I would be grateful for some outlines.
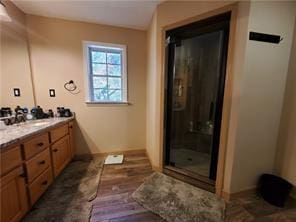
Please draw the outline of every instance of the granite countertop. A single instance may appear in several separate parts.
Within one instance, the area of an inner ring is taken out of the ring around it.
[[[27,121],[27,122],[14,125],[8,126],[3,129],[0,129],[0,149],[1,149],[19,141],[39,133],[40,132],[46,130],[55,126],[59,124],[67,122],[75,118],[73,117],[55,117],[57,118],[52,118],[46,119]]]

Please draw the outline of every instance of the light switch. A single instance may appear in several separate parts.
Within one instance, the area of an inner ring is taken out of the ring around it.
[[[55,97],[55,89],[49,89],[49,93],[50,97]]]
[[[16,97],[20,97],[20,89],[19,88],[15,88],[13,89],[14,93],[15,98]]]

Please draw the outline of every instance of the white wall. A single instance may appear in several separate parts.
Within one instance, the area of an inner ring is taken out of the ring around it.
[[[276,172],[281,176],[296,186],[296,86],[296,24],[296,19],[295,21],[293,42],[293,46],[291,51],[289,67],[285,93],[284,104],[282,113],[280,129],[278,141],[278,145],[276,163]],[[296,191],[294,195],[296,199]]]
[[[246,59],[242,76],[238,122],[234,156],[234,161],[230,189],[231,193],[253,188],[255,187],[259,176],[264,173],[272,173],[274,170],[274,163],[279,125],[280,121],[281,113],[291,47],[296,10],[296,2],[251,2],[248,31],[252,31],[263,32],[282,35],[283,41],[279,44],[273,44],[254,41],[248,41],[246,49]]]

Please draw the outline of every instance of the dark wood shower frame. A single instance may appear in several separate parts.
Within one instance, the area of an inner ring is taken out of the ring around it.
[[[210,180],[209,178],[186,171],[170,166],[166,165],[166,131],[163,127],[162,137],[163,147],[160,152],[160,156],[162,160],[160,170],[165,173],[192,184],[215,193],[219,196],[225,196],[223,191],[225,162],[226,156],[226,147],[228,135],[228,129],[230,116],[230,112],[232,93],[233,72],[232,74],[233,58],[234,36],[237,14],[237,3],[234,3],[213,11],[167,26],[162,29],[162,41],[164,45],[167,31],[183,27],[184,26],[192,24],[197,24],[217,16],[229,13],[231,16],[229,20],[229,35],[227,47],[227,59],[225,67],[225,77],[224,92],[222,98],[223,107],[221,104],[222,115],[220,120],[221,124],[218,142],[218,147],[219,153],[217,156],[217,175],[216,180]],[[166,86],[167,82],[165,70],[166,70],[167,62],[165,56],[165,44],[162,48],[162,56],[163,72],[164,80],[163,78],[164,94],[162,99],[164,106],[163,108],[162,106],[163,120],[164,127],[166,123],[166,93],[167,89]]]

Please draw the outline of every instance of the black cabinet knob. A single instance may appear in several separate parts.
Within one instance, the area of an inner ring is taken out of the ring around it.
[[[19,175],[20,177],[25,178],[27,176],[25,175],[27,174],[23,173]]]
[[[48,183],[48,181],[46,180],[41,183],[43,185],[47,185]]]
[[[57,149],[53,149],[53,152],[57,152],[59,150]]]
[[[41,165],[47,163],[45,162],[47,161],[43,160],[38,163]]]
[[[45,143],[41,142],[36,145],[38,146],[43,146],[44,144]]]

